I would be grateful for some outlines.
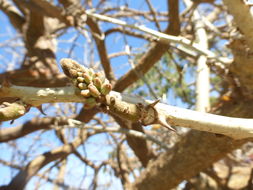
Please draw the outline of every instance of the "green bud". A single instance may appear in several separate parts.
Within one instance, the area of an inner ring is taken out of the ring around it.
[[[87,89],[87,85],[84,83],[78,83],[78,88],[82,90]]]
[[[87,104],[91,104],[96,103],[96,99],[92,97],[88,98],[87,98],[85,102]]]
[[[89,84],[88,87],[89,90],[91,95],[94,97],[99,97],[101,95],[97,88],[95,88],[97,87],[92,84]]]
[[[88,74],[92,77],[95,75],[94,70],[91,68],[88,69]]]
[[[83,77],[82,77],[77,77],[77,81],[81,83],[86,81],[84,79]]]
[[[92,103],[94,104],[85,104],[84,107],[86,109],[90,109],[96,106],[96,103]]]
[[[92,77],[86,73],[83,73],[82,77],[83,77],[85,82],[88,84],[90,84],[92,80]]]
[[[99,89],[101,89],[102,83],[100,79],[101,78],[95,77],[93,80],[93,84]]]
[[[77,72],[77,76],[80,77],[82,77],[83,73],[81,72]]]
[[[104,96],[105,95],[109,94],[112,89],[112,85],[109,83],[104,83],[101,88],[101,92]]]
[[[101,71],[100,73],[99,71],[98,76],[102,83],[106,82],[105,81],[105,76]]]

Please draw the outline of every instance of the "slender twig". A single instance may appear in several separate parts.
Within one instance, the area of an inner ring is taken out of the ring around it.
[[[168,43],[174,42],[172,43],[180,44],[199,53],[199,54],[204,55],[211,59],[214,59],[225,64],[230,63],[230,62],[231,61],[226,58],[218,56],[214,53],[211,51],[207,49],[203,49],[202,47],[195,43],[181,36],[176,36],[170,35],[157,31],[153,30],[142,25],[132,25],[127,23],[127,22],[117,19],[102,15],[98,14],[92,12],[92,10],[87,10],[86,13],[89,17],[94,18],[107,22],[109,22],[126,27],[136,29],[146,33],[153,36],[157,38],[157,41]]]
[[[142,133],[141,132],[129,129],[122,128],[118,127],[112,127],[94,126],[88,126],[84,123],[80,121],[72,119],[68,119],[69,123],[69,125],[65,125],[62,127],[69,128],[76,128],[76,127],[84,129],[91,129],[100,132],[108,132],[121,133],[134,136],[138,138],[139,138],[152,141],[153,142],[163,148],[167,150],[169,149],[167,145],[155,138],[150,135]]]

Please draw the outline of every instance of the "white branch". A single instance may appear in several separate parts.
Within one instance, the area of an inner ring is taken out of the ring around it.
[[[194,111],[165,104],[159,103],[155,105],[156,112],[157,111],[160,117],[165,118],[169,124],[173,126],[177,126],[191,128],[197,130],[226,135],[235,139],[242,139],[246,138],[253,137],[253,119],[249,119],[235,118],[222,116]],[[9,87],[2,87],[0,90],[0,97],[16,97],[21,99],[25,103],[37,106],[44,103],[63,102],[85,102],[86,99],[81,96],[76,94],[76,88],[72,86],[67,87],[55,88],[39,88],[19,86],[13,85]],[[145,100],[141,98],[136,96],[123,94],[111,90],[109,96],[114,97],[118,101],[122,101],[128,104],[136,104],[140,103],[146,105],[153,103],[153,101]]]
[[[210,90],[209,92],[210,86],[210,70],[208,65],[207,64],[207,57],[203,55],[200,55],[197,61],[196,86],[196,110],[202,112],[207,112],[210,108],[210,100],[209,96]],[[197,44],[204,49],[208,49],[208,39],[206,31],[204,27],[204,22],[203,24],[202,18],[197,8],[196,8],[193,13],[192,17],[194,25],[196,38],[197,38]],[[184,0],[184,1],[188,8],[193,6],[193,2],[190,0]]]
[[[0,86],[0,96],[5,97],[16,97],[22,99],[22,101],[33,106],[38,106],[44,103],[68,102],[85,102],[86,99],[76,93],[77,89],[72,86],[55,88],[44,88],[32,87],[20,86],[12,85],[9,87],[5,87],[1,85]]]
[[[253,137],[253,119],[234,118],[232,117],[221,116],[213,114],[199,112],[182,108],[176,107],[161,103],[158,103],[155,107],[158,113],[161,117],[165,117],[167,121],[170,125],[175,126],[185,127],[197,130],[204,131],[217,134],[222,134],[231,137],[235,139],[241,139]],[[110,92],[116,97],[123,101],[130,103],[137,104],[135,103],[149,104],[153,102],[153,101],[141,99],[141,98],[118,93],[116,92]]]
[[[171,43],[180,44],[187,48],[188,48],[197,52],[200,54],[204,55],[211,59],[214,59],[225,64],[227,64],[231,63],[231,60],[227,58],[217,56],[216,54],[209,50],[204,48],[197,44],[181,36],[176,36],[170,35],[157,31],[153,30],[142,25],[131,25],[124,21],[110,17],[98,14],[92,12],[92,10],[87,10],[86,13],[89,17],[95,18],[103,21],[112,23],[126,27],[132,28],[146,33],[158,39],[156,39],[156,40],[167,43]]]

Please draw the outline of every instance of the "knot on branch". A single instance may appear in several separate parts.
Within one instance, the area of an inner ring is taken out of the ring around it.
[[[166,128],[175,132],[176,132],[174,128],[171,127],[167,121],[165,116],[163,114],[159,114],[156,108],[155,107],[156,104],[159,103],[159,100],[157,100],[152,103],[145,106],[142,104],[141,103],[137,104],[137,108],[139,109],[140,115],[140,120],[142,124],[143,125],[145,126],[153,124],[159,124]]]
[[[111,89],[112,91],[112,86],[108,80],[107,80],[102,72],[97,72],[96,74],[92,68],[87,68],[82,65],[71,59],[69,59],[65,58],[60,61],[60,63],[64,72],[71,80],[75,87],[76,86],[80,91],[80,95],[82,95],[85,99],[86,97],[85,106],[87,108],[91,108],[93,107],[103,99],[103,97],[110,93]]]

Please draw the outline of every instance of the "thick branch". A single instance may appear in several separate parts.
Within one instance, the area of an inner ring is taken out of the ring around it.
[[[224,4],[227,6],[228,10],[233,16],[236,23],[240,30],[245,36],[246,42],[252,51],[253,49],[253,24],[252,26],[253,20],[253,16],[249,5],[246,5],[244,1],[232,0],[223,0]]]
[[[8,17],[12,25],[20,32],[21,32],[22,28],[22,27],[25,22],[24,18],[20,14],[17,9],[6,0],[0,0],[0,10],[2,10]]]
[[[111,91],[113,92],[106,96],[106,104],[111,112],[114,113],[123,118],[134,122],[141,121],[145,125],[158,123],[159,124],[165,124],[165,122],[174,126],[180,126],[213,133],[222,134],[237,139],[241,139],[253,137],[253,127],[252,125],[253,119],[245,119],[228,117],[205,113],[202,113],[172,106],[165,104],[159,103],[153,106],[154,109],[150,108],[152,101],[144,100],[138,97],[126,95]],[[11,86],[5,92],[4,87],[1,93],[2,96],[13,97],[19,97],[23,102],[38,106],[43,103],[62,102],[86,102],[86,99],[76,93],[76,88],[72,87],[54,88],[37,88],[29,87]]]
[[[159,190],[164,190],[171,189],[175,187],[184,180],[186,180],[190,178],[208,167],[213,163],[219,160],[225,156],[229,152],[235,149],[240,147],[247,140],[235,141],[225,136],[221,137],[216,137],[215,135],[196,131],[191,131],[170,151],[168,151],[160,156],[157,160],[148,165],[148,167],[140,176],[129,189],[134,190],[151,190],[159,188]]]
[[[115,80],[114,74],[111,66],[110,61],[108,57],[107,49],[106,49],[104,33],[102,33],[97,23],[91,18],[87,18],[87,24],[91,29],[93,33],[93,36],[95,40],[98,49],[99,57],[100,55],[101,65],[102,65],[105,72],[106,76],[110,81],[114,82]]]
[[[30,87],[11,85],[13,86],[9,87],[0,88],[0,95],[3,97],[14,97],[21,98],[23,102],[29,105],[36,106],[38,106],[44,103],[66,102],[85,102],[85,98],[84,98],[76,93],[76,88],[69,86],[70,87],[52,88],[42,88]]]

